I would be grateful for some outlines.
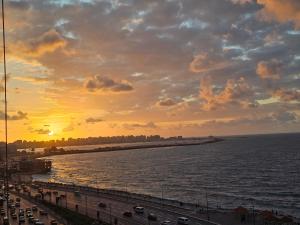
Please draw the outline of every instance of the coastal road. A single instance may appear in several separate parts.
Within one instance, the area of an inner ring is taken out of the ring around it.
[[[61,199],[58,204],[64,207],[68,207],[69,209],[76,210],[75,206],[78,205],[78,211],[83,214],[86,214],[93,218],[97,219],[97,210],[100,219],[105,221],[114,223],[116,217],[119,225],[120,224],[128,225],[126,224],[145,225],[158,225],[167,220],[171,221],[172,225],[177,224],[178,217],[183,216],[189,218],[190,225],[211,225],[216,223],[209,222],[199,218],[191,210],[181,209],[178,207],[174,207],[146,201],[123,197],[103,194],[104,193],[91,193],[87,191],[81,191],[80,196],[76,196],[73,191],[66,188],[59,187],[57,188],[43,188],[44,193],[51,192],[51,196],[47,194],[44,199],[55,204],[56,197],[63,195],[67,197]],[[144,214],[136,214],[132,208],[137,205],[145,208]],[[157,217],[157,221],[148,221],[148,213],[154,213]],[[132,212],[133,216],[130,218],[122,216],[125,211]],[[106,208],[101,208],[97,205],[101,202],[105,204]],[[31,189],[32,196],[37,193],[37,189]],[[57,196],[52,192],[58,191]]]
[[[24,209],[24,212],[26,208],[31,208],[35,205],[33,203],[23,198],[19,198],[21,199],[20,203],[20,207],[16,207],[16,214],[18,215],[16,219],[13,219],[9,212],[9,217],[10,225],[19,225],[19,209]],[[37,211],[32,212],[34,218],[37,219],[42,222],[46,225],[51,225],[51,221],[56,219],[50,214],[46,215],[40,215],[40,211],[42,210],[38,205],[37,207]],[[21,223],[24,225],[31,225],[29,222],[27,217],[26,216],[26,211],[24,214],[25,219],[25,223]],[[10,194],[10,199],[13,199],[15,204],[16,197],[20,197],[13,194]],[[6,202],[4,202],[3,209],[5,209],[5,213],[6,211]],[[3,221],[4,215],[2,215],[0,224],[2,224],[1,222]]]

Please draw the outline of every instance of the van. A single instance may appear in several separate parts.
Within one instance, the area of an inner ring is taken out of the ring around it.
[[[180,217],[177,219],[177,223],[183,225],[188,225],[189,223],[189,219],[185,217]]]

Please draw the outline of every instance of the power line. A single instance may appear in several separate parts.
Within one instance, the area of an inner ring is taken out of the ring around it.
[[[9,202],[9,195],[8,176],[8,138],[7,113],[7,77],[6,58],[6,48],[5,29],[5,21],[4,4],[4,0],[1,1],[2,5],[2,31],[3,43],[3,60],[4,80],[4,102],[5,108],[4,112],[5,116],[5,159],[6,163],[5,164],[5,184],[6,188],[5,189],[6,193],[7,213],[7,217],[9,221],[9,211],[8,213],[9,207],[8,208]]]

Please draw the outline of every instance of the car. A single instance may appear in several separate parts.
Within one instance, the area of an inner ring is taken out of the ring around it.
[[[26,208],[25,211],[27,212],[31,212],[31,208]]]
[[[55,220],[51,220],[51,221],[50,225],[58,225],[58,222]]]
[[[19,223],[25,223],[25,217],[23,216],[19,216]]]
[[[8,217],[4,217],[3,220],[3,225],[9,225],[9,222]]]
[[[185,217],[180,217],[177,219],[177,223],[183,225],[188,225],[189,223],[189,219]]]
[[[15,209],[11,209],[10,211],[10,215],[14,214],[16,211]]]
[[[128,217],[132,217],[132,212],[127,211],[123,213],[123,216]]]
[[[27,219],[28,218],[33,216],[32,212],[28,212],[26,215]]]
[[[16,202],[15,205],[15,207],[20,207],[20,202]]]
[[[34,196],[36,199],[39,199],[43,196],[39,193]]]
[[[1,216],[5,216],[5,214],[6,214],[4,209],[1,209],[0,214]]]
[[[157,221],[157,216],[155,214],[151,213],[149,213],[148,216],[148,220],[153,221]]]
[[[170,225],[171,223],[171,221],[167,220],[164,221],[160,224],[163,225]]]
[[[48,214],[46,211],[42,210],[40,210],[40,215],[45,216],[49,215]]]
[[[34,220],[33,218],[33,224],[37,224],[35,223],[39,222],[39,219],[35,218]]]
[[[28,222],[31,223],[33,223],[35,218],[32,216],[28,218]]]
[[[44,225],[44,223],[40,221],[39,221],[34,224],[36,225]]]
[[[102,202],[101,202],[97,205],[101,208],[106,208],[106,204]]]
[[[15,219],[13,220],[17,219],[17,215],[18,214],[14,213],[11,215],[12,219]]]
[[[38,209],[36,205],[33,205],[32,208],[33,213],[34,212],[38,211]]]
[[[140,206],[136,206],[135,205],[134,210],[137,214],[143,214],[144,212],[144,208]]]

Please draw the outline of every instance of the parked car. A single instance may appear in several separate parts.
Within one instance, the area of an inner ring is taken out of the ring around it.
[[[167,220],[164,221],[160,224],[163,225],[170,225],[171,223],[171,221]]]
[[[128,217],[132,217],[132,213],[128,211],[127,211],[123,213],[123,216]]]
[[[140,206],[136,206],[135,205],[134,210],[137,214],[143,214],[144,212],[144,208]]]

